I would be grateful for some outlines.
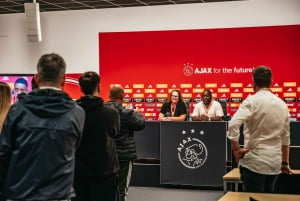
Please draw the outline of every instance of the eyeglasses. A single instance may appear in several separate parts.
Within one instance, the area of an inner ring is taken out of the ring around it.
[[[171,96],[171,97],[178,98],[180,96],[172,95]]]

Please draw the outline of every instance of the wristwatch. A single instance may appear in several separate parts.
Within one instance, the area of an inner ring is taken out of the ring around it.
[[[282,161],[282,166],[288,166],[290,164],[288,162],[284,161]]]

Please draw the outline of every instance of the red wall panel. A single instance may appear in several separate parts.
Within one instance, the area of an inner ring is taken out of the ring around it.
[[[273,87],[277,94],[288,102],[293,117],[300,117],[299,94],[300,80],[299,76],[300,58],[300,25],[289,25],[287,26],[253,27],[241,28],[207,29],[190,30],[158,31],[124,32],[99,33],[99,51],[101,83],[101,94],[104,99],[108,99],[109,84],[120,83],[129,91],[128,96],[133,103],[138,106],[148,119],[155,119],[161,105],[159,101],[161,96],[165,96],[173,88],[179,88],[187,100],[191,100],[191,108],[203,89],[207,88],[213,90],[215,98],[228,100],[228,111],[229,115],[233,114],[242,100],[252,93],[251,88],[252,79],[251,74],[253,68],[259,65],[268,65],[273,71]],[[155,106],[145,101],[149,94],[151,98],[155,95]],[[155,89],[154,93],[148,93],[150,89]],[[165,88],[160,88],[160,85],[165,85]],[[284,99],[290,97],[295,99]],[[140,97],[138,100],[133,97]],[[139,85],[139,89],[134,86]]]

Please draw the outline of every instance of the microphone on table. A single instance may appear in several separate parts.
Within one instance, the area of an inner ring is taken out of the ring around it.
[[[170,112],[166,112],[165,117],[171,117],[171,113]]]

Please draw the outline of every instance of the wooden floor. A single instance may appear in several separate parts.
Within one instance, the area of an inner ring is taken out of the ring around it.
[[[162,187],[134,187],[130,186],[127,201],[216,201],[218,200],[224,195],[222,190],[218,191],[214,190],[209,190],[187,189],[166,188]]]

